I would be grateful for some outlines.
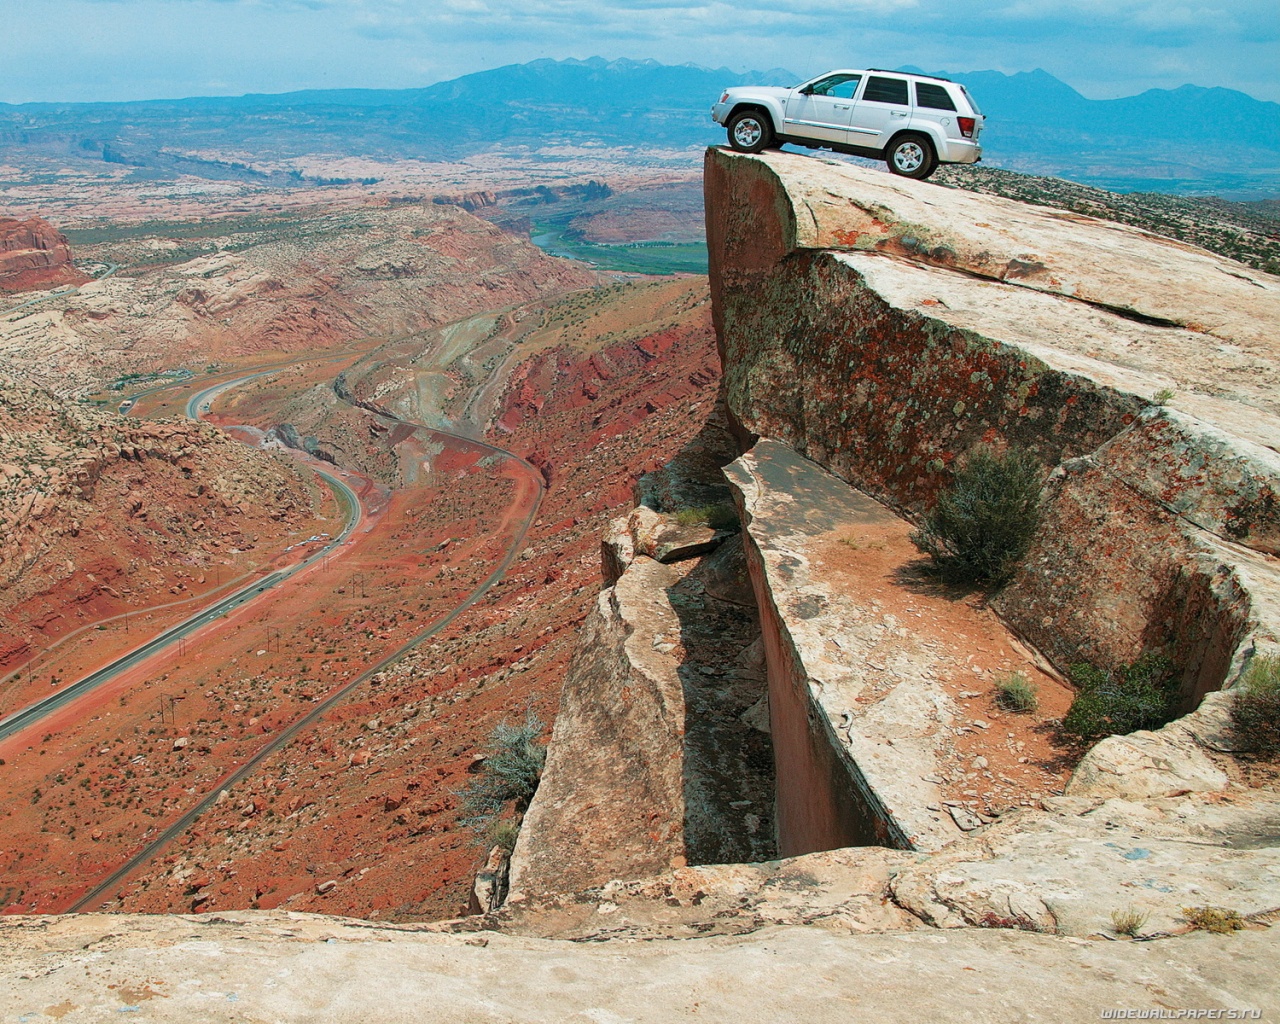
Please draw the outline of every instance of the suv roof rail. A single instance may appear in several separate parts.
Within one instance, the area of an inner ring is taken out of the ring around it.
[[[908,72],[889,69],[868,68],[867,71],[883,73],[897,74],[917,78],[953,83],[953,80],[939,76],[928,75],[916,72]]]

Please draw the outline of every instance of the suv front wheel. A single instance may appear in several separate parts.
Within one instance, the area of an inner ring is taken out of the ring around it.
[[[938,161],[931,142],[924,135],[909,133],[896,138],[886,152],[885,158],[889,168],[893,173],[919,180],[929,177],[936,169]]]
[[[735,114],[730,120],[727,126],[727,132],[730,145],[736,151],[750,153],[759,153],[769,146],[773,139],[772,125],[767,115],[755,110],[747,110]]]

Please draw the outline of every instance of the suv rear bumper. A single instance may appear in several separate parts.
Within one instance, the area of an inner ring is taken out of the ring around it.
[[[982,151],[981,145],[975,141],[964,139],[946,139],[938,148],[937,156],[940,162],[969,164],[976,163],[981,159]]]

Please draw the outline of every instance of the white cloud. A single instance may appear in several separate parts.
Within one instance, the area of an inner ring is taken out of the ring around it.
[[[45,0],[37,4],[0,0],[6,30],[0,34],[0,99],[136,98],[197,93],[220,81],[225,92],[274,91],[313,86],[414,86],[484,68],[546,57],[652,57],[667,63],[692,62],[741,70],[782,66],[803,75],[829,66],[914,64],[932,69],[1017,71],[1043,67],[1091,95],[1118,95],[1152,86],[1225,85],[1280,100],[1280,29],[1272,0],[1216,0],[1211,6],[1180,0],[904,0],[502,0]]]

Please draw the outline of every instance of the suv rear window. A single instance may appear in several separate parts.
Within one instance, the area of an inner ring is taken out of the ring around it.
[[[929,83],[916,82],[916,106],[951,111],[956,111],[956,107],[950,95],[943,86]]]
[[[868,81],[863,97],[863,101],[872,101],[905,105],[909,104],[908,96],[907,81],[903,79],[891,79],[872,76]]]

